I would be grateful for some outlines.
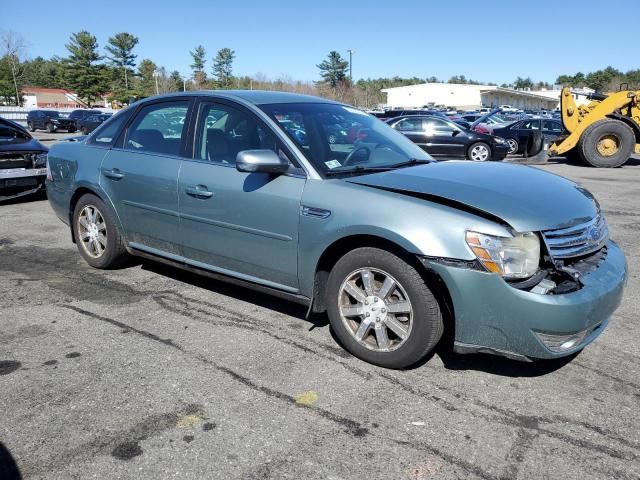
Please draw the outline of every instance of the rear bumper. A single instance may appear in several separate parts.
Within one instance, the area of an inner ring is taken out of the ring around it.
[[[516,289],[510,286],[498,275],[465,268],[461,268],[430,262],[428,266],[439,274],[447,286],[452,300],[455,319],[455,342],[457,350],[466,352],[477,351],[497,354],[519,359],[536,358],[547,359],[567,356],[580,350],[597,338],[602,332],[621,301],[627,277],[627,267],[623,252],[614,242],[609,242],[607,257],[596,271],[583,277],[583,288],[575,292],[559,295],[542,295]],[[542,339],[551,336],[575,335],[579,333],[584,334],[580,341],[569,348],[559,351],[552,350]]]

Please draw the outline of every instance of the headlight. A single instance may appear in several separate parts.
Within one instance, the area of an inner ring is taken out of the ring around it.
[[[507,142],[503,139],[498,137],[494,137],[493,140],[497,143],[501,144],[505,144]]]
[[[506,279],[521,279],[530,277],[537,272],[540,259],[540,242],[538,236],[532,232],[517,234],[512,237],[503,237],[493,236],[471,231],[466,231],[466,242],[478,259],[488,271],[499,274]]]
[[[47,161],[47,153],[42,153],[37,155],[36,154],[34,161],[34,166],[37,167],[43,167],[46,165]]]
[[[51,119],[51,122],[54,123],[58,123],[60,122],[56,119]]]

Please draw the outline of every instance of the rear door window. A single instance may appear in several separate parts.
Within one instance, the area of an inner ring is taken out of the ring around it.
[[[137,114],[128,130],[124,148],[129,150],[155,153],[174,156],[180,156],[183,138],[186,134],[186,121],[190,103],[186,100],[165,102],[144,106]]]

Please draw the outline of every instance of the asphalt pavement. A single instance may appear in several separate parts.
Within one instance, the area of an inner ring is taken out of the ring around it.
[[[112,271],[93,270],[81,259],[65,225],[58,220],[43,197],[0,205],[0,478],[56,479],[117,478],[326,479],[640,479],[640,358],[637,292],[640,287],[640,160],[631,160],[624,168],[605,170],[554,162],[540,168],[580,181],[598,197],[609,223],[612,236],[625,250],[631,272],[624,302],[601,337],[578,356],[559,362],[522,363],[485,355],[455,355],[443,347],[424,365],[408,371],[389,371],[362,362],[342,350],[332,336],[324,314],[305,320],[305,308],[147,261]]]

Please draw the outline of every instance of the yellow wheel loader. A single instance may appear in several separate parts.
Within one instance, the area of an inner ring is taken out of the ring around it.
[[[634,91],[626,89],[607,95],[594,94],[588,98],[592,101],[585,105],[577,106],[570,88],[564,87],[561,94],[561,111],[565,134],[556,140],[549,148],[549,156],[565,155],[570,158],[579,159],[591,166],[608,168],[622,166],[633,153],[640,153],[640,90]]]

